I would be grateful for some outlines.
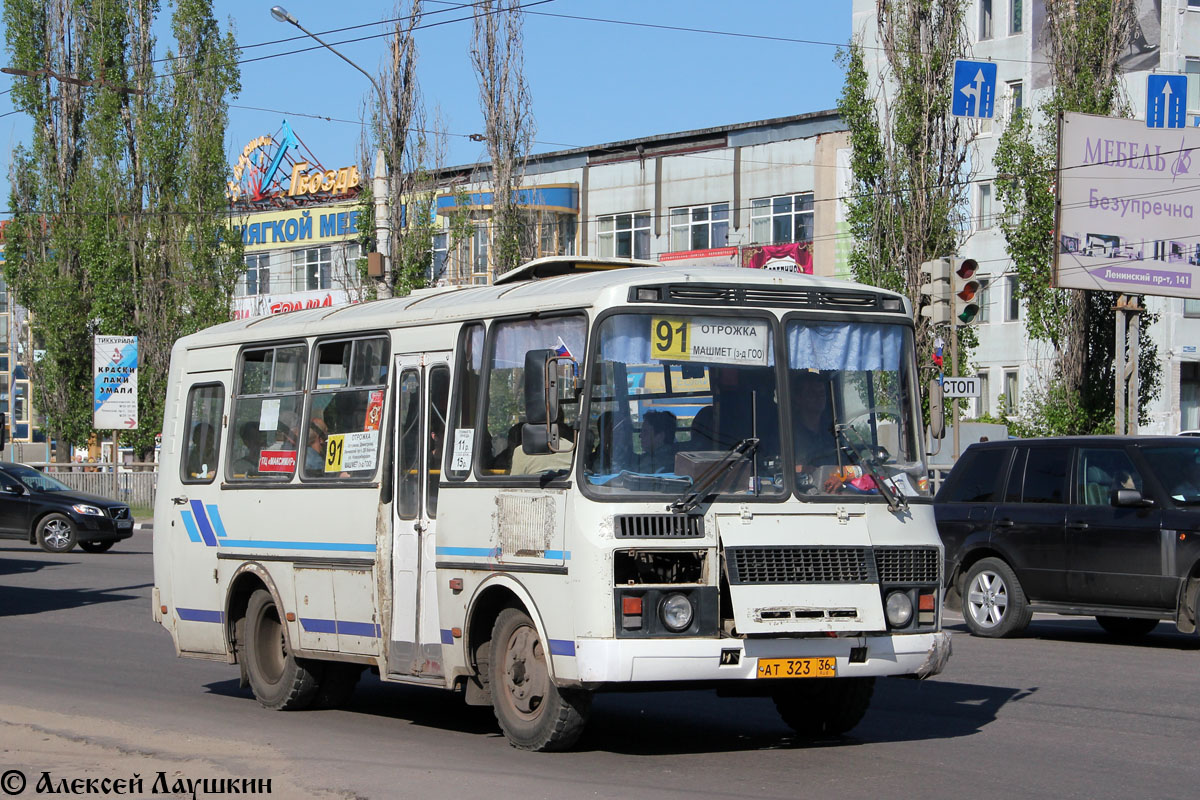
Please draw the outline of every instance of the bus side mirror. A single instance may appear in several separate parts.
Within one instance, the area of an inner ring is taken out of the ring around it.
[[[555,352],[549,349],[527,350],[525,357],[524,382],[525,408],[525,420],[531,425],[544,425],[558,419],[558,390],[555,370],[550,369]]]
[[[930,436],[934,439],[942,439],[945,434],[945,426],[943,402],[943,387],[937,379],[931,379],[929,383]]]

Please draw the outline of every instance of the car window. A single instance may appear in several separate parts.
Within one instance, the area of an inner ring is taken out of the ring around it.
[[[1142,476],[1124,450],[1112,448],[1081,448],[1079,452],[1079,467],[1076,480],[1077,492],[1076,502],[1085,505],[1109,505],[1116,490],[1123,488],[1134,489],[1142,493],[1144,487]]]
[[[18,481],[4,473],[0,473],[0,489],[9,490],[21,486]]]
[[[958,470],[944,497],[938,499],[944,502],[955,502],[968,503],[991,502],[997,499],[1006,464],[1011,455],[1011,450],[1006,448],[995,448],[968,452],[956,468]]]
[[[1026,463],[1028,454],[1028,448],[1018,448],[1016,452],[1009,474],[1005,492],[1005,502],[1020,503]]]
[[[1200,446],[1189,444],[1182,444],[1166,447],[1145,448],[1143,452],[1146,458],[1146,462],[1158,478],[1162,487],[1176,504],[1200,504]]]
[[[1070,461],[1070,449],[1066,447],[1036,447],[1030,449],[1025,469],[1022,493],[1022,501],[1026,503],[1066,503],[1067,478]]]

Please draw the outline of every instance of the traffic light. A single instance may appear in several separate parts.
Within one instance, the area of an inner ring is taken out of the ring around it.
[[[940,258],[924,262],[920,266],[921,281],[920,286],[920,294],[928,298],[928,302],[923,304],[920,310],[920,315],[928,318],[932,324],[950,323],[950,274],[951,264],[949,259]]]
[[[969,258],[953,258],[951,274],[953,315],[956,325],[970,325],[979,317],[982,284],[975,276],[979,268],[977,261]]]

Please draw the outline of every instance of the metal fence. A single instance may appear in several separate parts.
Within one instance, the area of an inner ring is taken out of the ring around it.
[[[111,464],[64,464],[49,462],[36,462],[29,465],[44,471],[74,489],[127,503],[132,506],[153,508],[157,475],[157,463],[140,463],[124,464],[114,477]]]

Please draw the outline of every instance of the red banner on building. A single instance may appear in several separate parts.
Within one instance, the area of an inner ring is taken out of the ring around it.
[[[748,268],[757,268],[807,274],[813,274],[812,242],[808,241],[773,245],[755,245],[744,248],[742,252],[742,266]]]

